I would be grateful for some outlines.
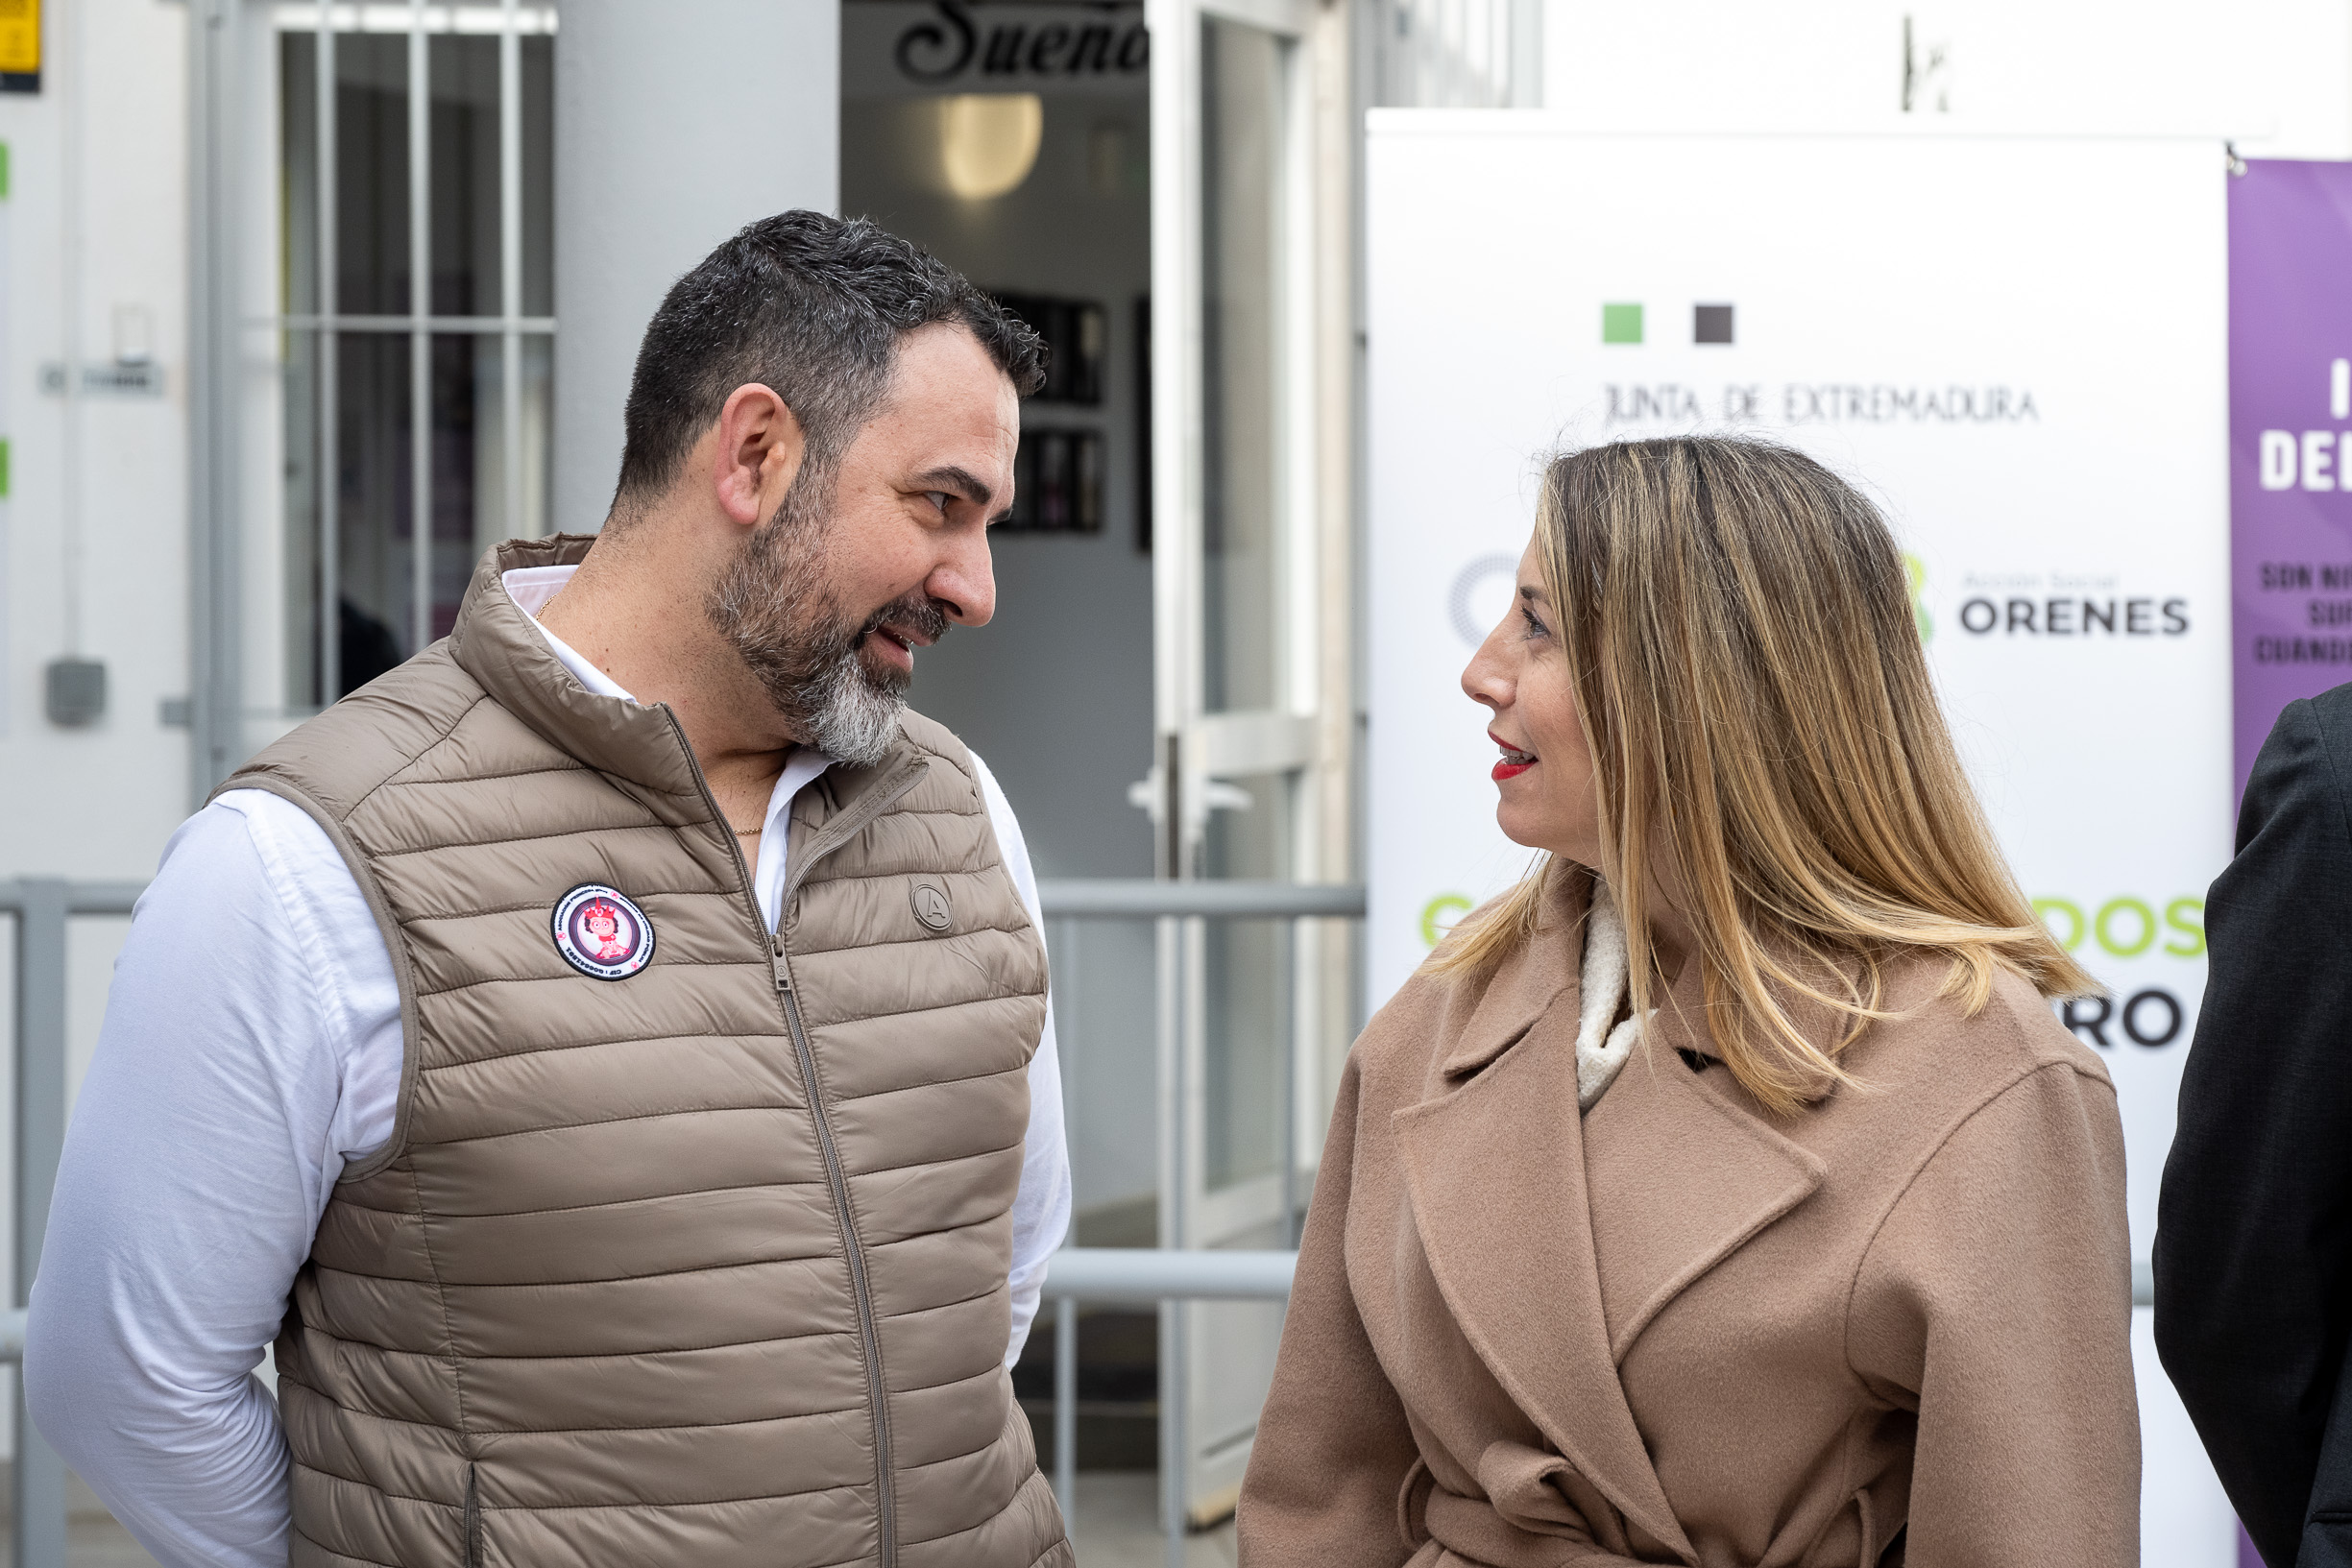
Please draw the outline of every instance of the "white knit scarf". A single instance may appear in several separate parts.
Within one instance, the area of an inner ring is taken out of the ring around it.
[[[1613,1023],[1629,990],[1630,973],[1626,928],[1607,883],[1596,879],[1589,913],[1585,924],[1585,944],[1581,964],[1581,1012],[1576,1053],[1580,1112],[1588,1111],[1601,1098],[1624,1065],[1654,1011]]]

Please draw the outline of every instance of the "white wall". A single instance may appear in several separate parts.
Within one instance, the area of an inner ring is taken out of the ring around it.
[[[0,874],[142,879],[186,807],[185,732],[161,725],[158,701],[186,692],[186,405],[185,9],[141,0],[83,0],[49,11],[50,54],[39,96],[0,96],[0,137],[11,149],[5,261],[0,261],[0,422],[11,443],[11,497],[5,503],[0,623]],[[112,309],[132,303],[150,312],[164,398],[82,398],[75,414],[79,449],[69,455],[65,400],[39,391],[39,367],[66,358],[69,295],[78,295],[70,323],[84,362],[113,356]],[[110,688],[105,718],[87,730],[59,730],[43,716],[44,665],[65,651],[77,617],[81,654],[106,662]],[[68,519],[79,541],[78,569],[66,551]]]
[[[1910,17],[1916,63],[1940,48],[1947,63],[1927,77],[1916,114],[1934,115],[1939,98],[1964,125],[2144,133],[2187,132],[2234,136],[2248,156],[2352,158],[2352,8],[2338,0],[1808,0],[1803,5],[1717,0],[1548,0],[1544,29],[1546,107],[1610,128],[1857,128],[1901,115],[1904,17]]]
[[[186,732],[160,723],[159,701],[187,690],[185,8],[139,0],[81,0],[49,8],[42,93],[0,96],[0,141],[8,146],[9,194],[0,204],[0,432],[10,443],[10,496],[0,503],[0,875],[143,880],[186,808]],[[70,441],[66,401],[40,390],[40,368],[74,355],[86,363],[113,357],[115,306],[144,307],[164,378],[165,397],[79,398]],[[70,945],[68,1033],[77,1085],[95,1041],[110,968],[127,922],[76,921]],[[44,717],[44,665],[70,647],[108,665],[109,704],[104,719],[87,729],[61,730]],[[9,1082],[0,1082],[0,1233],[13,1200]],[[13,1020],[13,976],[0,989],[0,1020]],[[0,1456],[12,1452],[12,1435],[0,1429]]]
[[[839,0],[565,0],[556,61],[556,309],[553,526],[559,532],[593,532],[606,516],[619,464],[622,405],[643,328],[672,282],[730,233],[754,219],[797,206],[831,211],[838,202]]]

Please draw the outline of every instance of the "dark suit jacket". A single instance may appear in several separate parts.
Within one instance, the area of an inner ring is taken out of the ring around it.
[[[2352,1568],[2352,1383],[2341,1375],[2352,1324],[2352,684],[2288,705],[2259,756],[2241,809],[2236,858],[2212,887],[2206,917],[2211,957],[2207,990],[2181,1088],[2177,1132],[2164,1174],[2154,1262],[2157,1346],[2232,1500],[2269,1568]]]

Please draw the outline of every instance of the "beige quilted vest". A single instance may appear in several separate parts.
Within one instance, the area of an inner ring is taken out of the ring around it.
[[[415,1568],[689,1565],[1021,1568],[1072,1559],[1006,1371],[1010,1234],[1046,983],[1043,947],[1003,865],[966,752],[944,729],[910,714],[891,757],[873,769],[833,769],[795,803],[781,934],[764,929],[738,850],[669,711],[590,695],[565,671],[498,581],[505,568],[578,561],[588,540],[508,543],[481,563],[451,637],[275,744],[223,787],[267,788],[305,808],[337,842],[384,929],[399,977],[407,1048],[396,1136],[333,1191],[276,1353],[293,1475],[294,1564]],[[655,949],[643,971],[610,982],[575,971],[556,951],[549,913],[570,889],[594,881],[622,891],[651,921]]]

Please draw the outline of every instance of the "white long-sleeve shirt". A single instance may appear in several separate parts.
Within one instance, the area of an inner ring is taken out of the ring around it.
[[[230,791],[180,828],[137,907],[115,974],[95,1059],[76,1104],[58,1178],[28,1333],[27,1393],[41,1432],[165,1568],[283,1568],[289,1545],[288,1459],[274,1400],[254,1372],[279,1327],[331,1190],[345,1167],[384,1144],[393,1128],[404,1044],[391,956],[353,877],[323,830],[303,811],[274,794]],[[1012,1227],[1010,1363],[1035,1316],[1046,1261],[1066,1231],[1071,1191],[1051,1011],[1030,1073],[1031,1110]],[[772,789],[754,870],[754,892],[771,928],[780,916],[789,807],[831,760],[797,748]],[[1019,826],[995,779],[974,757],[987,812],[1021,898],[1042,929],[1035,880]],[[508,572],[509,592],[535,615],[572,568]],[[553,652],[589,691],[626,702],[629,693],[543,628]]]

